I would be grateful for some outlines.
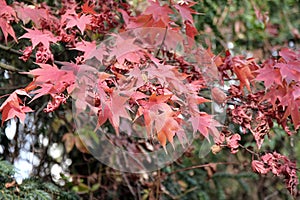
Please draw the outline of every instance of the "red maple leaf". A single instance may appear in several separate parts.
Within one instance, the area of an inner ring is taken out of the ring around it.
[[[161,20],[165,26],[168,26],[169,22],[170,24],[170,19],[169,15],[172,14],[173,14],[173,12],[168,6],[168,5],[161,6],[159,2],[157,1],[149,1],[150,4],[143,13],[143,15],[152,15],[154,22],[157,22]]]
[[[18,95],[27,96],[30,98],[30,97],[25,90],[21,90],[19,89],[10,94],[10,95],[1,106],[0,108],[0,112],[2,112],[2,126],[5,120],[6,121],[15,117],[18,117],[22,123],[24,122],[26,115],[27,112],[32,112],[32,110],[31,108],[24,105]]]
[[[298,51],[296,52],[288,48],[283,48],[279,51],[279,55],[287,62],[291,61],[295,61],[295,60],[299,59],[300,53],[300,51]]]
[[[116,41],[115,40],[116,45],[111,48],[111,52],[110,54],[111,56],[115,56],[117,60],[120,64],[123,64],[125,60],[131,61],[134,62],[139,62],[139,59],[142,58],[143,54],[144,53],[139,53],[139,51],[143,51],[143,49],[134,43],[136,39],[137,38],[131,38],[123,37],[119,35],[115,35]]]
[[[149,100],[140,100],[139,103],[141,105],[139,108],[135,118],[134,121],[138,118],[143,115],[144,119],[145,127],[146,125],[147,132],[149,136],[152,135],[152,125],[155,119],[154,119],[150,116],[156,116],[157,112],[156,114],[157,109],[155,110],[151,110],[152,107],[160,104],[162,108],[163,107],[168,110],[170,110],[169,106],[165,103],[165,102],[169,100],[172,96],[171,94],[165,95],[160,95],[152,94],[149,98]]]
[[[209,137],[210,133],[213,137],[216,142],[218,140],[220,136],[219,132],[216,127],[220,126],[220,124],[212,118],[214,117],[203,112],[198,112],[198,113],[193,115],[189,120],[191,122],[193,129],[193,131],[194,133],[198,131],[209,141],[210,141]]]
[[[111,124],[114,128],[116,132],[117,136],[119,133],[120,117],[128,119],[131,119],[127,111],[128,109],[129,111],[129,107],[126,102],[130,98],[128,97],[120,96],[120,94],[116,91],[114,91],[110,96],[110,98],[106,102],[102,101],[101,104],[101,109],[98,115],[98,122],[97,127],[99,127],[103,124],[108,120],[109,120]]]
[[[83,35],[87,25],[90,24],[91,20],[91,16],[87,15],[84,14],[79,17],[76,15],[70,15],[66,17],[66,29],[73,28],[75,26],[77,26],[81,33]]]
[[[187,36],[191,37],[189,39],[193,41],[193,39],[197,34],[198,36],[198,32],[195,26],[194,26],[189,22],[185,22],[186,30],[186,32]],[[193,45],[193,43],[189,41],[190,44]]]
[[[13,38],[16,42],[18,41],[15,35],[15,33],[13,29],[9,23],[7,23],[7,20],[1,17],[0,20],[0,27],[4,36],[4,37],[6,44],[7,42],[8,35],[12,36]]]
[[[300,80],[300,61],[291,61],[287,63],[278,63],[273,67],[278,67],[280,70],[281,76],[282,74],[282,79],[285,79],[287,83],[288,84],[289,84],[293,81],[299,82]]]
[[[27,24],[30,21],[32,21],[37,29],[41,28],[41,23],[44,21],[51,21],[52,17],[50,20],[50,12],[47,8],[43,8],[36,6],[30,5],[30,6],[23,3],[15,2],[14,1],[13,6],[19,19],[22,20],[23,24]]]
[[[174,5],[174,6],[179,12],[182,18],[184,23],[187,21],[193,26],[194,26],[194,21],[192,15],[192,14],[196,14],[198,13],[194,11],[194,10],[189,7],[191,7],[197,3],[194,2],[190,2],[187,4],[178,4]]]
[[[94,55],[98,56],[95,58],[99,58],[99,61],[101,61],[103,57],[104,56],[99,57],[101,52],[95,53],[95,51],[97,51],[96,43],[95,41],[91,42],[86,41],[82,40],[81,42],[77,42],[75,45],[75,49],[74,47],[73,49],[84,52],[84,55],[83,55],[85,59],[91,59]]]
[[[270,59],[266,61],[263,64],[261,69],[257,70],[258,74],[255,80],[259,81],[263,81],[266,88],[270,88],[273,84],[283,86],[282,83],[282,77],[279,69],[274,67],[275,62],[272,60]]]
[[[28,72],[23,73],[26,74],[30,74],[34,76],[35,78],[32,84],[33,84],[37,87],[39,87],[39,89],[32,92],[32,93],[37,94],[32,100],[32,101],[40,97],[41,96],[48,94],[54,94],[63,92],[66,88],[71,86],[74,84],[75,80],[75,76],[73,71],[69,70],[63,70],[59,69],[54,65],[53,67],[52,65],[39,63],[40,68],[32,70]],[[71,89],[67,91],[71,92]]]
[[[252,62],[253,62],[253,59],[242,60],[241,58],[236,56],[232,58],[233,70],[240,82],[240,90],[241,88],[242,92],[245,85],[247,89],[250,93],[251,91],[250,83],[255,77],[250,67]]]
[[[8,35],[12,36],[15,41],[17,42],[17,37],[16,39],[15,33],[11,25],[11,21],[18,21],[17,18],[16,14],[13,8],[7,5],[6,2],[7,1],[1,0],[0,3],[0,27],[2,31],[5,41],[7,44],[7,39]]]
[[[293,92],[294,92],[293,88],[288,88],[288,89],[287,93],[283,96],[279,105],[286,106],[285,112],[283,118],[284,119],[285,119],[289,116],[291,116],[293,123],[295,127],[295,130],[298,130],[300,127],[300,109],[299,111],[300,105],[300,99],[295,98]]]
[[[97,14],[97,13],[94,9],[94,5],[93,4],[89,5],[89,1],[87,1],[84,3],[85,4],[81,6],[82,10],[83,13],[88,14]]]
[[[32,48],[35,48],[38,44],[42,43],[45,48],[49,49],[50,43],[55,43],[58,41],[56,37],[49,31],[46,30],[42,31],[35,28],[34,30],[30,29],[24,28],[27,32],[22,36],[18,39],[25,38],[27,38],[31,40],[32,44]]]

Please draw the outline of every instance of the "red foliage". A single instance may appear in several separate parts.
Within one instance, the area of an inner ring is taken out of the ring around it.
[[[297,185],[299,184],[298,179],[296,172],[297,170],[296,166],[296,162],[294,162],[290,161],[287,157],[275,152],[273,153],[268,153],[264,155],[261,157],[261,161],[253,160],[252,162],[252,166],[253,170],[259,173],[264,174],[271,172],[275,175],[278,176],[283,176],[285,180],[286,186],[291,193],[293,195],[297,193]]]
[[[221,135],[218,129],[221,125],[209,114],[200,110],[198,105],[211,101],[199,95],[202,89],[207,89],[211,80],[215,81],[219,76],[221,84],[229,80],[239,81],[239,85],[231,84],[228,94],[215,86],[212,90],[212,99],[221,105],[234,104],[227,111],[229,120],[242,128],[244,134],[251,132],[259,150],[275,121],[290,135],[300,129],[300,52],[285,48],[280,50],[278,59],[270,58],[260,65],[256,63],[254,58],[245,58],[241,56],[233,56],[227,51],[225,56],[215,56],[211,51],[200,48],[193,49],[195,43],[194,36],[198,34],[192,16],[197,13],[191,8],[195,3],[191,1],[180,1],[179,5],[171,1],[165,2],[149,1],[149,5],[143,13],[132,14],[127,4],[117,4],[113,1],[102,1],[91,3],[87,0],[81,6],[72,1],[62,1],[62,8],[58,10],[49,7],[45,4],[31,5],[16,2],[8,6],[4,0],[0,0],[0,26],[6,43],[9,35],[18,42],[11,24],[21,22],[29,28],[21,27],[27,32],[18,39],[31,40],[31,45],[25,48],[20,59],[27,61],[33,53],[36,59],[37,68],[25,73],[34,76],[33,81],[24,89],[19,89],[13,92],[0,107],[2,114],[2,123],[16,117],[24,122],[27,113],[32,111],[25,103],[27,99],[22,100],[20,96],[32,98],[31,102],[42,96],[49,95],[51,99],[44,111],[53,112],[73,96],[79,113],[87,107],[97,116],[98,128],[108,121],[115,130],[116,135],[119,135],[120,119],[126,119],[134,123],[141,123],[146,129],[149,137],[155,137],[165,149],[167,142],[173,144],[176,136],[181,142],[185,135],[200,132],[208,141],[211,135],[219,147],[224,143],[235,154],[238,150],[243,134],[233,134],[224,126]],[[271,172],[276,175],[283,175],[288,189],[294,194],[297,183],[296,164],[285,157],[275,152],[266,154],[258,160],[253,160],[252,165],[253,170],[261,174]],[[77,51],[76,63],[69,61],[61,63],[62,67],[55,66],[54,49],[55,44],[62,45],[68,50]],[[182,43],[183,50],[196,57],[193,63],[175,51],[178,45]],[[105,46],[97,45],[98,39],[108,35],[115,38],[115,43]],[[86,151],[78,140],[69,135],[64,138],[70,145]],[[91,66],[90,60],[100,62],[105,69],[96,69]],[[185,132],[184,127],[187,123],[191,123],[191,133]],[[130,33],[140,36],[147,35],[138,39],[127,32],[129,30],[137,30]],[[209,65],[213,57],[218,70]],[[76,75],[84,73],[80,80],[76,82]],[[126,34],[111,34],[112,29]],[[161,29],[150,29],[144,27],[161,27]],[[257,87],[263,82],[265,88]],[[200,69],[196,63],[204,64]]]

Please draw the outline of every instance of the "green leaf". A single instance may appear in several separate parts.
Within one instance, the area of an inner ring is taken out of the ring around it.
[[[97,183],[93,185],[91,189],[92,193],[93,192],[99,189],[100,185],[101,184]]]

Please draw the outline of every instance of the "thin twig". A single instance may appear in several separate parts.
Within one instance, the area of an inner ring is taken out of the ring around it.
[[[239,145],[240,147],[244,149],[250,153],[255,155],[259,157],[259,154],[251,150],[240,144]]]
[[[157,174],[156,189],[156,199],[159,199],[160,194],[159,196],[160,192],[160,186],[161,180],[160,182],[161,178],[161,173],[160,169],[157,170]]]
[[[210,163],[206,164],[198,165],[193,166],[180,169],[173,171],[169,173],[163,174],[161,177],[163,178],[167,176],[169,176],[173,174],[177,174],[175,173],[191,170],[201,168],[208,167],[214,165],[240,165],[240,163],[228,162],[217,162],[215,163]]]
[[[1,49],[12,52],[13,53],[20,55],[22,55],[24,54],[20,51],[14,49],[10,47],[0,44],[0,49]]]
[[[156,58],[159,54],[161,49],[164,44],[166,37],[168,29],[168,27],[166,27],[165,30],[164,36],[162,41],[157,52],[156,52],[155,56]]]

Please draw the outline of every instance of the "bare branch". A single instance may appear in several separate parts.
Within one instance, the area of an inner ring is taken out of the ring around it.
[[[23,71],[19,69],[11,65],[10,65],[0,62],[0,68],[10,71],[15,72],[21,72]]]

